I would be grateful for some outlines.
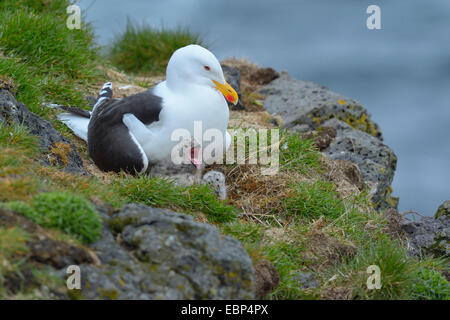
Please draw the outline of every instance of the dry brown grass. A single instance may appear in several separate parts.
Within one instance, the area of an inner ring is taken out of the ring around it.
[[[39,177],[48,180],[47,182],[53,184],[53,188],[54,187],[59,190],[69,189],[70,190],[75,190],[80,193],[91,189],[93,187],[85,177],[76,175],[62,171],[56,167],[48,166],[40,166],[36,168],[36,172]]]
[[[304,255],[310,262],[310,266],[314,265],[316,270],[320,270],[332,267],[332,266],[341,262],[346,257],[354,256],[358,250],[354,244],[348,241],[342,241],[335,237],[331,236],[323,230],[319,230],[313,227],[312,230],[305,235],[304,243],[306,247]]]
[[[164,80],[166,78],[163,76],[152,76],[144,77],[140,76],[132,77],[113,68],[101,66],[97,67],[104,73],[104,80],[95,84],[95,86],[88,87],[88,91],[92,96],[97,97],[99,91],[103,84],[108,81],[112,82],[113,86],[113,98],[121,98],[144,91],[153,86]]]
[[[321,299],[326,300],[348,300],[350,299],[352,294],[352,290],[351,288],[343,287],[336,287],[328,289],[327,289],[323,291],[321,295]]]
[[[256,129],[263,128],[269,129],[277,127],[271,120],[275,118],[280,124],[282,120],[278,117],[271,116],[267,111],[255,111],[251,112],[247,111],[230,111],[229,127],[236,128],[252,128]]]
[[[16,92],[16,87],[17,87],[12,78],[5,75],[0,74],[0,90],[2,90],[2,89],[10,91],[14,93]]]
[[[234,166],[218,165],[213,165],[212,168],[223,172],[226,178],[227,184],[227,195],[229,202],[242,211],[243,219],[249,219],[255,222],[267,225],[273,222],[283,228],[290,220],[282,216],[283,198],[288,197],[291,191],[288,185],[290,181],[310,181],[311,178],[305,176],[297,172],[283,172],[281,171],[274,175],[265,175],[261,174],[261,168],[256,165],[243,164]]]
[[[0,177],[0,201],[9,201],[30,200],[34,194],[36,194],[38,188],[38,184],[36,180],[32,177],[22,176],[11,176],[7,177]]]
[[[9,147],[0,147],[0,201],[5,201],[28,200],[37,192],[38,186],[38,181],[29,173],[33,171],[37,163],[23,154],[27,153],[27,149],[21,149]]]
[[[72,150],[70,145],[66,143],[62,142],[55,142],[55,143],[49,151],[49,153],[47,157],[50,163],[54,165],[59,165],[57,164],[61,163],[65,166],[67,166],[68,162],[67,156],[71,151]]]
[[[338,160],[332,160],[327,157],[323,156],[321,160],[325,172],[324,176],[328,181],[333,181],[336,186],[336,191],[341,198],[346,198],[352,195],[358,195],[363,187],[364,183],[359,167],[355,164],[348,161]]]

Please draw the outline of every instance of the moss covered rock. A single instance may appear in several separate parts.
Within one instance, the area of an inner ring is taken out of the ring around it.
[[[36,135],[39,139],[39,145],[43,153],[40,161],[46,165],[60,165],[64,171],[77,174],[86,174],[83,167],[83,163],[73,143],[63,137],[61,133],[56,130],[50,122],[29,111],[27,107],[22,103],[17,101],[13,93],[10,90],[0,89],[0,124],[11,124],[15,123],[22,124],[29,130],[31,134]]]
[[[365,182],[369,187],[373,202],[379,209],[396,208],[399,200],[391,195],[392,191],[391,185],[396,168],[397,158],[393,151],[383,143],[382,133],[378,125],[372,120],[370,115],[364,107],[356,101],[334,92],[325,87],[312,82],[307,82],[295,79],[283,72],[281,76],[260,89],[259,93],[265,95],[264,108],[272,114],[281,116],[283,123],[283,127],[296,131],[306,132],[305,137],[313,137],[318,148],[333,160],[348,160],[358,165]]]
[[[448,200],[439,206],[439,207],[436,213],[435,214],[435,218],[437,218],[441,216],[445,216],[449,217],[450,215],[450,200]]]
[[[356,130],[347,124],[337,119],[333,119],[326,122],[324,125],[334,127],[337,131],[337,136],[332,142],[328,148],[324,150],[325,154],[332,159],[348,160],[357,164],[362,174],[364,180],[368,186],[372,201],[379,209],[392,208],[396,208],[398,200],[391,196],[392,191],[391,184],[396,170],[397,158],[393,150],[376,138],[367,133]]]
[[[404,230],[409,241],[409,248],[411,253],[419,257],[424,254],[430,256],[439,257],[443,256],[449,258],[450,256],[450,221],[449,217],[444,215],[437,218],[429,217],[425,217],[417,221],[405,221],[402,226],[403,230]]]
[[[212,225],[195,222],[191,216],[179,214],[167,210],[132,204],[124,206],[120,211],[114,214],[105,226],[101,239],[92,246],[104,266],[100,267],[86,265],[81,267],[83,275],[82,297],[90,299],[253,299],[253,269],[251,260],[239,241],[233,238],[223,235]],[[114,235],[108,228],[109,224],[114,230]],[[115,239],[121,239],[120,245]]]

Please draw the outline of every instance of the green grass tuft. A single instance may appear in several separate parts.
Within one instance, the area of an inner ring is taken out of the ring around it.
[[[11,260],[16,259],[28,251],[29,249],[26,243],[30,236],[25,231],[18,227],[6,228],[0,227],[0,280],[2,280],[1,276],[10,271],[14,270],[15,266],[11,264]]]
[[[450,283],[438,272],[430,268],[421,268],[417,274],[419,280],[413,285],[414,291],[414,298],[421,300],[450,300]]]
[[[0,3],[0,73],[12,78],[17,86],[17,99],[29,106],[30,110],[40,115],[44,115],[50,111],[40,106],[42,102],[50,102],[69,105],[78,105],[83,106],[87,104],[84,98],[85,89],[88,84],[98,78],[100,74],[96,67],[98,63],[98,53],[93,41],[94,37],[89,25],[82,23],[81,29],[70,30],[66,25],[67,14],[66,7],[71,3],[65,0],[45,1],[19,1],[5,0]]]
[[[356,256],[340,266],[335,272],[338,276],[339,281],[346,286],[352,288],[352,299],[406,299],[411,298],[412,286],[414,279],[414,275],[413,270],[417,267],[417,263],[413,259],[409,258],[406,250],[398,241],[392,240],[383,234],[377,239],[368,239],[365,245],[361,246]],[[372,265],[377,265],[380,269],[381,289],[369,289],[367,286],[367,279],[371,275],[367,273],[367,268]]]
[[[315,299],[317,298],[313,290],[304,290],[295,279],[294,274],[295,276],[296,271],[301,271],[304,267],[305,262],[303,256],[304,252],[304,248],[300,242],[292,243],[288,243],[281,241],[269,245],[264,248],[264,252],[274,265],[279,273],[280,279],[280,284],[272,294],[272,299],[286,299],[290,300],[307,299]]]
[[[24,263],[24,256],[28,253],[29,249],[26,243],[30,236],[30,235],[19,227],[7,228],[0,227],[0,299],[5,299],[8,290],[5,287],[5,281],[7,276],[14,273],[20,274],[20,270]]]
[[[119,194],[127,198],[128,203],[137,202],[156,207],[170,208],[174,210],[181,210],[188,213],[197,212],[204,212],[212,222],[223,222],[233,220],[236,216],[236,209],[228,205],[223,201],[219,200],[212,190],[207,185],[177,186],[170,180],[160,177],[151,177],[147,175],[140,175],[136,177],[126,176],[116,180],[116,188]]]
[[[346,211],[344,205],[341,199],[339,199],[333,183],[321,181],[317,181],[315,182],[304,182],[292,183],[290,187],[292,190],[289,196],[284,201],[287,214],[311,218],[317,218],[321,216],[332,218],[337,218]]]
[[[285,130],[280,131],[280,141],[282,141],[280,148],[280,168],[285,171],[293,170],[301,172],[302,174],[306,174],[312,170],[320,171],[321,167],[319,150],[314,145],[313,139],[303,139],[299,133],[291,133]]]
[[[19,148],[23,155],[28,156],[32,156],[36,154],[39,150],[37,136],[30,134],[29,129],[22,125],[18,124],[14,124],[8,125],[0,124],[0,147],[5,148]]]
[[[93,206],[88,201],[81,197],[65,192],[51,192],[49,193],[41,193],[33,198],[32,205],[22,202],[12,202],[8,204],[10,209],[24,215],[43,227],[50,228],[57,228],[67,233],[72,234],[79,238],[82,242],[89,243],[98,240],[101,232],[102,223],[101,219]]]
[[[164,27],[158,28],[154,28],[146,24],[138,25],[128,21],[125,31],[117,36],[111,45],[110,58],[113,65],[127,72],[142,74],[155,75],[164,74],[168,61],[175,50],[190,44],[197,44],[205,46],[203,41],[198,34],[192,33],[188,29],[178,28],[174,30],[167,29]]]

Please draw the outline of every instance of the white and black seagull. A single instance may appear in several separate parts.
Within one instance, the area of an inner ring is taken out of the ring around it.
[[[65,109],[71,112],[57,115],[77,136],[87,141],[89,154],[99,168],[105,171],[145,172],[151,164],[170,160],[172,148],[179,142],[171,140],[172,132],[177,129],[186,129],[194,136],[194,121],[201,121],[203,133],[209,129],[217,129],[222,133],[223,139],[222,144],[226,149],[230,143],[230,137],[226,130],[228,125],[229,111],[226,99],[235,105],[238,101],[238,94],[225,80],[221,66],[216,57],[209,50],[197,45],[189,45],[175,51],[169,61],[166,71],[166,80],[146,91],[120,99],[112,99],[112,86],[110,82],[104,84],[92,112],[71,108]],[[193,164],[199,167],[198,153],[193,150],[190,157]]]

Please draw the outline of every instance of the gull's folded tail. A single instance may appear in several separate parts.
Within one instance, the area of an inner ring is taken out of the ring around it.
[[[97,101],[93,108],[93,111],[103,102],[112,98],[112,83],[110,82],[106,82],[102,87],[97,98]]]

